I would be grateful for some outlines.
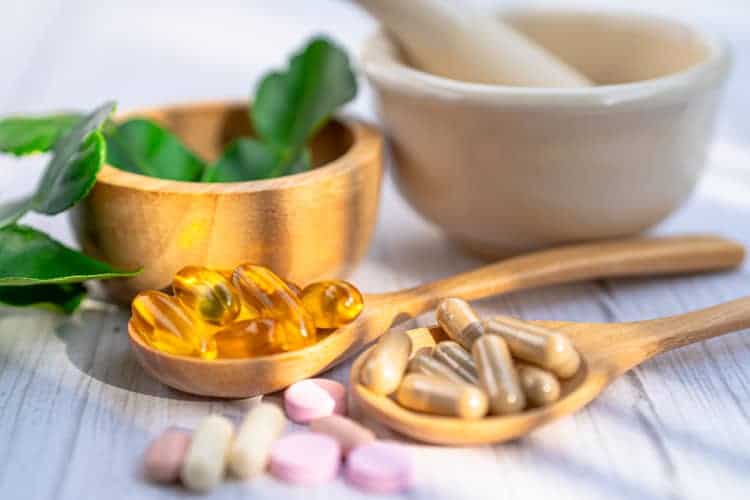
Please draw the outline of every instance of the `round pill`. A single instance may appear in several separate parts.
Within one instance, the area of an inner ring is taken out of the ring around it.
[[[346,467],[346,477],[350,483],[366,491],[376,493],[394,493],[403,491],[409,488],[414,480],[414,468],[411,456],[403,445],[382,441],[360,446],[353,450],[348,457]]]
[[[295,383],[284,392],[284,403],[287,416],[292,420],[298,423],[306,423],[312,420],[337,413],[341,414],[345,413],[346,399],[346,391],[342,384],[335,381],[322,379],[309,379]]]
[[[289,434],[277,441],[272,450],[270,460],[270,472],[279,479],[286,482],[303,485],[316,485],[324,483],[335,478],[340,464],[341,453],[338,441],[326,435],[308,432]]]
[[[341,415],[347,415],[347,392],[345,386],[341,383],[334,380],[319,378],[309,379],[324,390],[334,399],[335,405],[333,411],[334,414]]]

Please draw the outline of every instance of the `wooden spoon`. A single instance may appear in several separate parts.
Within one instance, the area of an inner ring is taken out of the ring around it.
[[[550,405],[511,416],[491,417],[475,420],[432,416],[407,410],[388,397],[377,395],[359,383],[359,373],[369,350],[361,355],[355,362],[350,373],[351,392],[360,409],[394,430],[419,440],[435,444],[460,445],[496,443],[520,437],[545,424],[577,411],[593,400],[617,377],[658,354],[716,336],[750,327],[750,296],[734,301],[682,315],[646,321],[608,324],[538,321],[532,322],[562,332],[572,340],[582,357],[583,363],[577,374],[562,383],[562,395],[558,401]],[[430,332],[439,341],[446,337],[439,327],[431,327]]]
[[[601,278],[685,273],[726,269],[739,265],[744,256],[744,248],[738,243],[712,236],[686,236],[678,237],[633,239],[576,245],[537,252],[509,259],[469,272],[414,288],[390,293],[365,295],[365,309],[354,322],[322,337],[318,343],[305,349],[264,357],[207,361],[163,353],[146,345],[129,323],[128,328],[131,345],[137,359],[146,371],[165,384],[183,391],[201,395],[232,398],[248,397],[280,390],[295,382],[321,372],[355,353],[402,319],[414,316],[434,308],[442,297],[453,296],[473,300],[501,293],[549,285]]]
[[[583,75],[516,30],[492,16],[476,10],[466,2],[458,2],[454,0],[411,0],[405,1],[381,0],[355,0],[359,5],[381,22],[396,39],[412,64],[425,71],[451,79],[488,84],[534,87],[578,87],[591,86],[592,82]]]

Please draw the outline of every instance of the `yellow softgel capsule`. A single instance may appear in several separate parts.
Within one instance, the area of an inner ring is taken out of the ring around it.
[[[217,355],[217,348],[208,325],[203,324],[194,316],[175,298],[164,293],[156,291],[147,291],[139,293],[132,303],[132,324],[136,331],[150,346],[167,353],[186,356],[194,356],[206,359],[215,359]]]
[[[361,312],[363,308],[363,297],[357,288],[345,281],[336,280],[334,281],[325,281],[313,283],[307,286],[302,290],[301,299],[306,310],[312,317],[316,327],[329,329],[343,326],[353,321]]]
[[[172,287],[175,295],[182,303],[186,307],[196,312],[202,320],[221,326],[233,321],[238,317],[241,307],[241,301],[238,293],[225,272],[213,270],[207,268],[194,266],[188,266],[179,271],[174,277]]]
[[[216,333],[215,338],[219,358],[246,358],[274,354],[282,351],[279,337],[281,333],[278,329],[276,320],[264,318],[257,318],[251,320],[237,322]]]
[[[245,304],[258,311],[260,317],[276,320],[278,332],[280,350],[289,351],[306,347],[315,343],[317,339],[315,324],[311,316],[304,308],[302,303],[285,282],[270,270],[264,267],[250,264],[246,264],[236,268],[233,274],[233,283]]]

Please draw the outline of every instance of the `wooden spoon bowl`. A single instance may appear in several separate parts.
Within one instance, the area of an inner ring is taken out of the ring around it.
[[[510,416],[493,416],[472,420],[436,416],[415,412],[402,407],[391,398],[375,394],[360,383],[360,370],[370,350],[360,355],[353,365],[350,375],[351,394],[360,409],[380,422],[403,434],[424,442],[447,445],[475,445],[501,442],[520,437],[543,425],[575,412],[593,400],[617,377],[658,354],[716,336],[750,327],[750,296],[706,309],[678,316],[639,322],[605,324],[538,321],[532,323],[559,331],[570,338],[582,356],[582,366],[572,378],[562,381],[560,399],[553,404]],[[439,327],[431,327],[430,332],[438,341],[445,338]]]
[[[189,393],[215,397],[240,398],[278,391],[302,379],[316,375],[359,351],[402,319],[415,316],[434,308],[443,297],[454,296],[469,300],[535,287],[593,279],[632,276],[675,274],[726,269],[736,266],[743,260],[744,250],[740,244],[717,237],[701,236],[647,238],[584,244],[537,252],[509,259],[472,271],[414,288],[390,293],[365,295],[365,309],[354,322],[324,336],[319,342],[305,349],[264,357],[207,361],[167,354],[147,346],[130,323],[128,330],[132,348],[136,358],[146,371],[165,384]]]

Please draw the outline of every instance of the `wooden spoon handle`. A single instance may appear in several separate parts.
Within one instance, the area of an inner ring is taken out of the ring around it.
[[[543,251],[508,259],[482,268],[401,292],[389,297],[402,312],[415,315],[432,308],[444,297],[453,296],[469,300],[474,300],[506,292],[548,285],[614,277],[673,274],[719,270],[734,267],[741,263],[744,257],[744,247],[738,243],[715,236],[678,236],[658,238],[641,238],[575,245]]]
[[[615,357],[621,366],[630,368],[658,354],[727,333],[750,328],[750,296],[685,314],[653,320],[622,324],[622,331],[609,342],[612,347],[611,359]]]

